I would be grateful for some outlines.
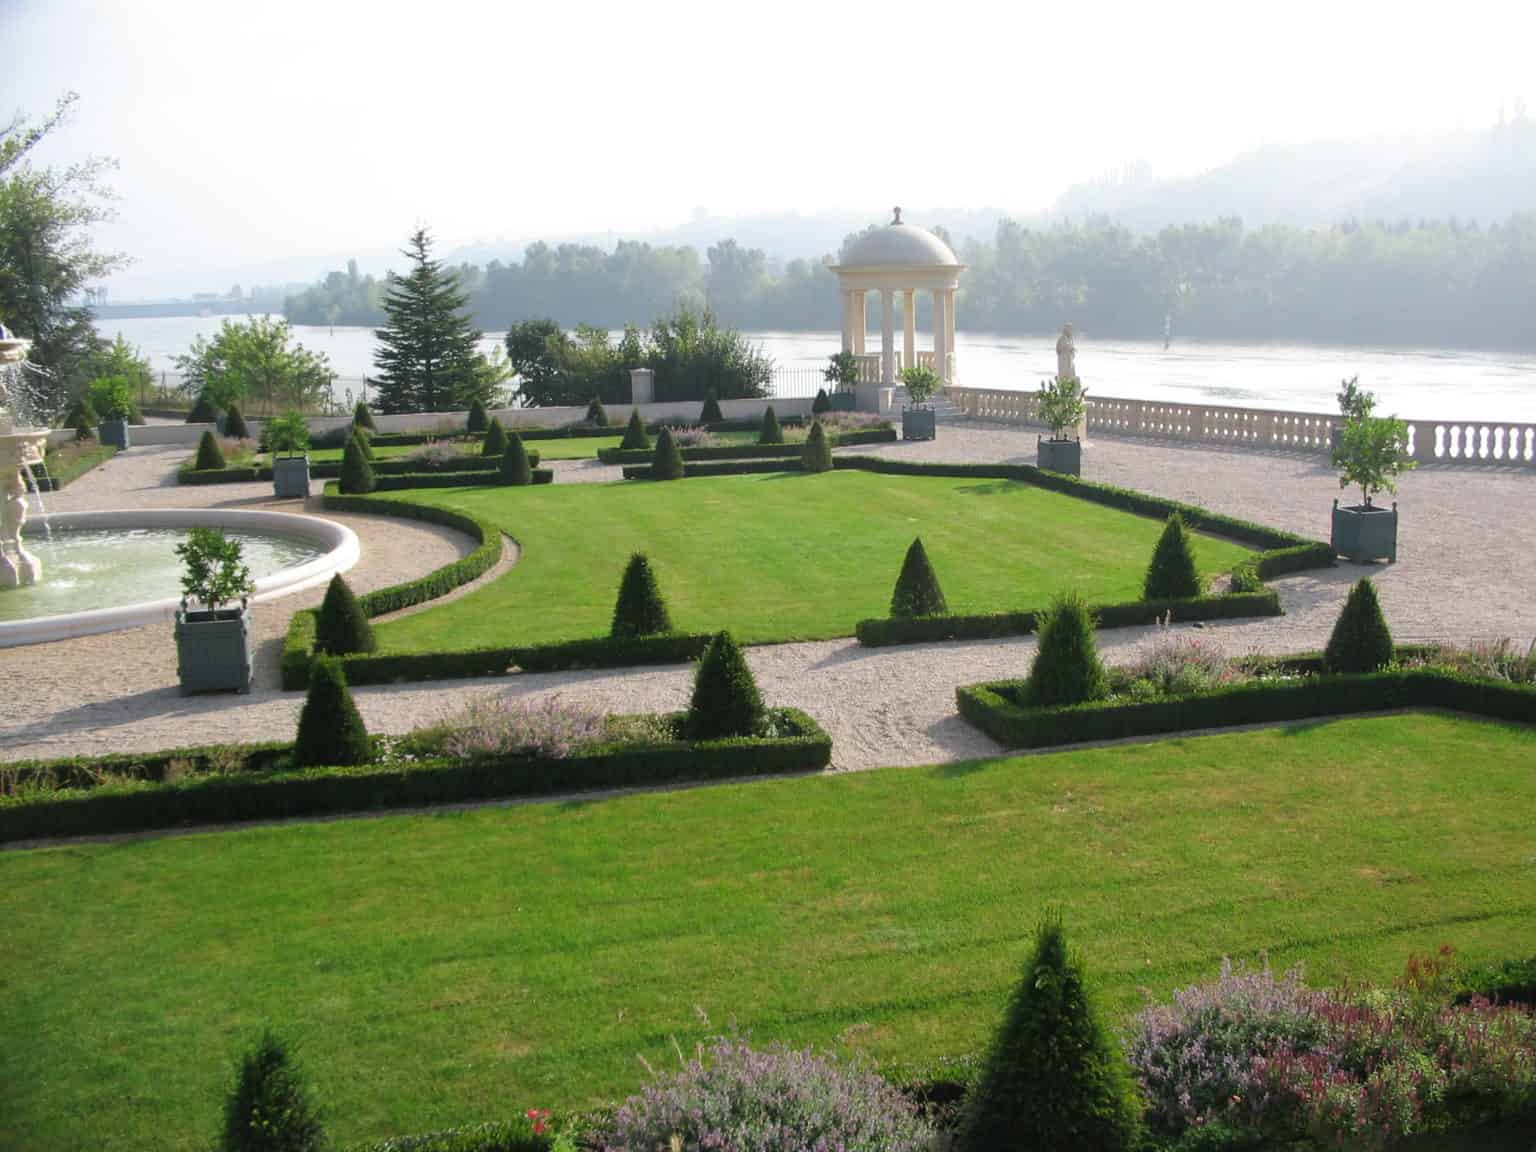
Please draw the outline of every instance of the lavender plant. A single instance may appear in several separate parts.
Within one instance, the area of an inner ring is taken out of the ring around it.
[[[435,469],[463,455],[462,447],[455,442],[439,440],[429,440],[409,453],[406,458],[412,463],[428,469]]]
[[[1164,625],[1138,653],[1136,659],[1117,672],[1117,677],[1133,695],[1152,697],[1188,694],[1230,684],[1241,678],[1241,674],[1217,641],[1185,633],[1179,633]]]
[[[568,703],[556,695],[533,701],[509,695],[479,699],[448,720],[442,749],[450,755],[469,761],[514,756],[562,759],[603,741],[605,730],[604,717],[600,712],[580,704]]]

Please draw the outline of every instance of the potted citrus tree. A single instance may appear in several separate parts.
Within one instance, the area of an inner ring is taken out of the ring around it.
[[[928,404],[940,386],[940,380],[936,372],[928,365],[912,365],[902,370],[901,379],[907,391],[909,403],[902,412],[902,434],[904,440],[932,440],[936,438],[936,413]]]
[[[89,390],[90,404],[100,416],[98,439],[101,444],[125,450],[130,446],[129,425],[133,415],[134,397],[132,385],[127,378],[119,376],[97,378],[91,384]]]
[[[1341,488],[1359,486],[1361,503],[1343,508],[1335,498],[1332,512],[1331,541],[1333,552],[1359,564],[1382,558],[1394,563],[1396,559],[1398,518],[1396,501],[1389,510],[1374,504],[1374,497],[1381,492],[1396,493],[1396,476],[1417,466],[1407,455],[1407,425],[1399,418],[1374,416],[1375,397],[1357,387],[1357,380],[1350,380],[1340,396],[1345,422],[1336,439],[1331,461],[1339,473]]]
[[[1084,416],[1086,391],[1075,376],[1043,381],[1038,391],[1039,417],[1051,430],[1051,438],[1039,438],[1037,442],[1037,466],[1042,469],[1077,476],[1081,475],[1081,439],[1066,436],[1067,429],[1076,429]]]
[[[272,455],[272,470],[275,496],[280,499],[290,498],[307,499],[310,489],[310,477],[307,450],[309,443],[309,430],[307,421],[301,412],[291,409],[268,421],[265,430],[267,446]]]
[[[828,399],[831,411],[854,411],[857,407],[857,398],[855,390],[858,380],[858,359],[851,351],[840,351],[829,356],[829,366],[823,371],[823,376],[828,385]]]
[[[176,550],[185,565],[181,583],[184,595],[175,623],[179,678],[182,694],[211,691],[248,691],[252,680],[252,652],[248,595],[255,589],[248,567],[244,564],[241,542],[229,539],[221,529],[193,528]]]

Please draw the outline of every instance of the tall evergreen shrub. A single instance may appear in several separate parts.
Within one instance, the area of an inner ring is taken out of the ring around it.
[[[199,394],[186,419],[186,423],[216,423],[218,416],[218,408],[209,394],[205,391]]]
[[[299,719],[293,757],[295,767],[359,765],[368,762],[372,756],[371,741],[346,683],[341,663],[333,657],[319,656],[312,662],[308,692]]]
[[[231,402],[225,413],[225,435],[237,439],[250,439],[250,430],[237,403]]]
[[[375,457],[375,451],[372,445],[372,433],[364,429],[354,426],[351,431],[349,439],[357,443],[364,458],[371,462]]]
[[[1140,1111],[1128,1064],[1113,1036],[1101,1018],[1086,981],[1081,958],[1069,953],[1059,912],[1049,912],[1037,929],[1034,949],[1017,984],[979,1080],[965,1106],[954,1146],[957,1152],[1063,1152],[1123,1152],[1138,1146]]]
[[[833,470],[833,462],[830,442],[819,419],[813,422],[801,454],[803,471],[818,473]]]
[[[769,405],[765,410],[760,425],[758,443],[765,445],[775,445],[784,443],[784,436],[773,406]]]
[[[672,627],[667,607],[651,565],[643,553],[636,552],[632,555],[623,575],[617,598],[610,634],[614,639],[626,639],[668,632]]]
[[[1373,584],[1369,579],[1362,578],[1354,585],[1338,618],[1324,652],[1324,662],[1329,672],[1344,674],[1362,674],[1376,671],[1390,664],[1394,658],[1394,644]]]
[[[1037,707],[1066,706],[1100,698],[1107,694],[1107,675],[1097,652],[1094,621],[1086,603],[1076,591],[1058,595],[1039,621],[1037,653],[1028,679],[1026,691],[1027,703]]]
[[[817,415],[827,412],[831,410],[831,402],[829,397],[825,388],[819,388],[815,397],[811,409],[813,415]]]
[[[372,628],[357,599],[340,573],[333,575],[317,617],[315,651],[326,655],[340,655],[375,651],[377,644]]]
[[[1143,598],[1148,600],[1195,597],[1199,595],[1201,590],[1194,552],[1192,534],[1186,530],[1181,516],[1176,510],[1169,517],[1158,541],[1144,579]]]
[[[740,649],[727,631],[715,636],[706,650],[696,673],[694,688],[684,723],[684,738],[691,740],[705,740],[754,735],[761,726],[766,713],[754,677]]]
[[[373,431],[377,430],[372,413],[365,401],[359,400],[354,409],[353,426]]]
[[[225,1104],[223,1134],[219,1152],[318,1152],[326,1146],[322,1124],[305,1077],[282,1040],[267,1029],[254,1049],[243,1057]]]
[[[490,421],[484,438],[482,442],[482,456],[487,457],[500,456],[504,455],[507,445],[507,436],[506,431],[498,418],[493,417]]]
[[[584,419],[585,423],[603,427],[607,427],[610,421],[600,398],[594,396],[589,403]]]
[[[890,610],[892,617],[918,617],[940,614],[947,611],[947,604],[920,537],[909,546],[893,593]]]
[[[532,484],[533,479],[531,466],[524,443],[520,435],[514,430],[508,434],[506,448],[502,455],[498,474],[499,482],[504,485],[523,486]]]
[[[226,460],[213,431],[209,429],[204,431],[200,438],[194,464],[196,470],[222,469],[226,467]]]
[[[647,451],[651,450],[652,445],[637,407],[632,409],[625,434],[620,446],[621,450],[634,450]]]
[[[466,423],[466,431],[471,434],[479,434],[487,431],[488,421],[488,416],[484,403],[477,395],[472,401],[468,411]]]
[[[699,419],[699,423],[706,425],[723,422],[724,418],[714,388],[706,391]]]
[[[685,470],[683,458],[670,428],[664,426],[658,435],[654,450],[651,475],[654,480],[674,480],[683,478]]]
[[[74,400],[69,407],[64,418],[64,426],[75,430],[77,440],[91,439],[95,438],[100,421],[99,416],[88,395],[82,395]]]
[[[374,474],[359,437],[354,435],[348,437],[345,447],[340,475],[340,491],[345,494],[360,494],[371,492],[376,484]]]

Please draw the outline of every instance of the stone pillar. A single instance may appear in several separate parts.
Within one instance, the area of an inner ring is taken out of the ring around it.
[[[903,295],[904,326],[903,367],[908,368],[915,366],[915,314],[916,294],[914,290],[908,289]]]
[[[866,294],[864,290],[857,290],[852,293],[854,306],[853,326],[854,342],[853,350],[855,354],[861,356],[865,354],[867,314],[866,303]]]
[[[890,289],[882,289],[881,295],[881,384],[886,387],[892,387],[895,382],[895,365],[893,300],[894,292]]]
[[[942,380],[947,383],[946,370],[948,351],[948,331],[949,325],[946,315],[947,292],[936,289],[932,291],[933,307],[933,343],[935,370]]]
[[[854,348],[854,327],[853,320],[854,292],[844,290],[841,294],[842,310],[842,337],[841,350],[845,352],[852,352]]]
[[[646,368],[636,368],[630,370],[631,386],[631,404],[637,406],[654,402],[654,371]]]
[[[938,367],[938,372],[945,384],[953,383],[954,374],[955,338],[955,289],[948,289],[945,294],[946,299],[945,314],[945,345],[947,357],[946,363]]]

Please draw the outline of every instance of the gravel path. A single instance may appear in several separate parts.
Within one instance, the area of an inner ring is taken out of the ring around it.
[[[1324,643],[1349,584],[1367,571],[1375,578],[1399,640],[1462,640],[1509,636],[1525,641],[1536,635],[1536,568],[1525,561],[1536,552],[1536,485],[1529,474],[1424,468],[1403,478],[1400,563],[1302,574],[1276,582],[1288,615],[1279,619],[1209,624],[1202,632],[1233,654],[1313,648]],[[0,692],[27,703],[22,715],[0,722],[0,759],[114,749],[145,749],[219,740],[283,739],[291,736],[302,698],[276,692],[268,677],[248,696],[181,697],[175,691],[174,656],[164,627],[0,652]],[[865,650],[849,639],[750,649],[749,658],[769,703],[802,707],[830,730],[838,769],[951,761],[998,754],[1000,748],[959,720],[952,701],[956,684],[1026,673],[1034,648],[1033,637]],[[1088,477],[1167,496],[1326,539],[1329,508],[1340,489],[1323,459],[1099,438],[1084,453]],[[397,733],[441,718],[476,696],[501,692],[541,696],[556,692],[622,712],[676,709],[686,704],[691,670],[675,667],[512,676],[504,679],[374,687],[355,690],[359,705],[372,730]],[[1035,432],[962,421],[943,425],[937,441],[846,450],[905,459],[1032,463]],[[425,570],[454,554],[450,541],[437,537],[438,560],[404,538],[406,523],[340,516],[360,533],[365,551],[358,586],[394,582],[393,564]],[[142,486],[117,505],[153,500],[182,451],[151,459],[154,450],[133,451],[67,490],[53,506],[116,497],[128,482]],[[1155,628],[1105,631],[1100,644],[1111,661],[1125,659]],[[559,483],[616,479],[619,470],[581,461],[554,462]],[[197,503],[263,503],[264,485],[251,485],[246,495],[220,489],[169,489],[184,504],[193,492],[222,497]],[[283,626],[300,596],[262,608]]]

